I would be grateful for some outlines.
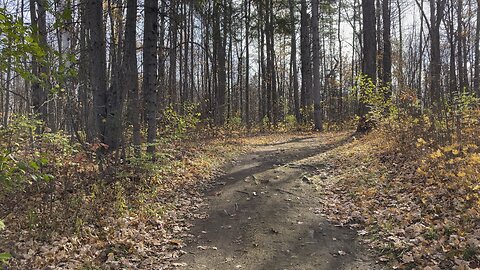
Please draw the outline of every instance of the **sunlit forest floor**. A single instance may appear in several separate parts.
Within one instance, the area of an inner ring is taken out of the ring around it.
[[[42,169],[58,175],[55,181],[47,181],[43,184],[29,184],[30,188],[20,193],[4,191],[1,198],[0,216],[7,225],[1,236],[0,251],[12,254],[8,269],[249,269],[429,269],[474,269],[480,267],[480,222],[479,185],[470,181],[480,160],[472,145],[434,145],[420,136],[393,135],[379,129],[363,136],[350,132],[302,133],[279,133],[251,136],[224,134],[215,139],[195,138],[164,141],[158,148],[160,152],[155,163],[133,160],[117,164],[112,160],[102,171],[81,151],[72,151],[41,165]],[[23,152],[24,157],[36,154]],[[59,142],[52,139],[44,144]]]

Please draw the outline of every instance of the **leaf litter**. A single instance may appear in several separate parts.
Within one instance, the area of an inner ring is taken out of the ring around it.
[[[356,229],[363,242],[376,250],[378,254],[378,261],[389,264],[393,269],[480,269],[480,204],[471,204],[473,200],[462,187],[452,188],[445,187],[444,181],[432,182],[419,173],[420,163],[417,156],[407,156],[401,148],[389,147],[384,144],[386,138],[375,133],[358,139],[354,138],[347,144],[326,153],[303,160],[301,164],[329,164],[332,168],[328,178],[322,177],[322,172],[318,172],[310,178],[321,187],[318,191],[321,197],[321,213],[330,221],[342,226],[346,226]],[[435,151],[433,155],[439,155]]]
[[[189,232],[192,220],[208,218],[199,210],[205,207],[203,191],[216,184],[213,180],[223,172],[218,168],[228,159],[245,151],[252,146],[289,140],[293,135],[278,134],[243,138],[231,138],[223,137],[219,139],[197,142],[178,143],[170,145],[164,150],[168,161],[159,171],[155,179],[144,179],[155,188],[155,196],[145,198],[138,197],[139,193],[131,193],[137,198],[129,198],[120,205],[113,205],[111,196],[102,197],[104,205],[96,198],[81,195],[87,203],[79,207],[79,211],[90,211],[95,214],[90,221],[77,219],[78,224],[62,224],[61,227],[76,229],[75,233],[54,227],[48,229],[48,235],[43,237],[43,232],[30,229],[24,225],[14,226],[26,222],[28,215],[8,214],[2,218],[7,225],[0,238],[0,249],[10,252],[13,256],[8,265],[8,269],[91,269],[165,269],[187,265],[175,261],[185,253],[182,249],[185,245],[182,239],[192,237]],[[95,165],[82,158],[83,167],[78,169],[79,173],[90,178],[95,177]],[[38,198],[25,198],[25,209],[38,202]],[[63,210],[63,200],[53,201],[53,209]],[[119,207],[121,211],[112,211],[111,206]],[[217,247],[201,247],[206,249],[217,250]],[[144,177],[142,174],[134,177]],[[87,206],[93,209],[85,209]]]

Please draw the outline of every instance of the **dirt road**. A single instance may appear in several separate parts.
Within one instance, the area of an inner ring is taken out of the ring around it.
[[[216,180],[216,187],[207,192],[209,208],[204,210],[209,214],[207,219],[196,221],[191,232],[194,236],[188,243],[185,254],[176,265],[183,269],[313,269],[317,270],[328,269],[358,269],[362,270],[385,269],[376,263],[364,246],[356,240],[357,232],[349,228],[336,226],[330,223],[321,215],[322,211],[320,200],[321,192],[316,182],[329,177],[335,170],[326,162],[304,162],[311,157],[324,154],[333,149],[350,141],[352,136],[345,134],[337,136],[328,135],[298,137],[286,142],[267,145],[258,145],[252,152],[233,161],[225,168],[226,174]],[[312,175],[317,175],[313,181]]]

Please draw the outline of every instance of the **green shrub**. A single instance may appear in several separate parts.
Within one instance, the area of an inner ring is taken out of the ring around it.
[[[243,122],[241,117],[237,114],[228,118],[226,123],[225,128],[230,131],[238,131],[244,128]]]
[[[294,116],[296,115],[286,115],[284,123],[285,123],[285,128],[287,131],[291,131],[295,130],[298,126],[296,117]]]
[[[371,79],[364,75],[357,76],[357,81],[356,85],[352,89],[351,95],[358,96],[360,102],[364,103],[368,107],[367,120],[374,123],[379,123],[385,120],[390,120],[398,117],[399,111],[398,107],[394,104],[391,97],[389,97],[388,93],[390,90],[390,86],[379,86],[374,83]]]
[[[44,128],[40,121],[24,116],[15,116],[6,128],[0,129],[0,186],[9,190],[14,189],[23,188],[34,183],[43,182],[48,183],[54,179],[53,170],[63,165],[64,161],[69,157],[76,152],[70,142],[68,137],[61,132],[55,133],[38,133],[34,131]]]
[[[183,139],[187,138],[190,132],[197,130],[197,126],[201,121],[201,113],[197,112],[198,104],[186,104],[183,108],[183,114],[178,113],[171,104],[167,109],[165,109],[161,118],[162,120],[160,124],[161,128],[163,129],[164,135],[170,136],[174,139]]]
[[[11,255],[8,253],[2,252],[4,253],[0,253],[0,265],[5,264],[11,259]],[[4,230],[5,226],[5,225],[1,219],[0,221],[0,231]],[[1,233],[0,235],[1,237]]]

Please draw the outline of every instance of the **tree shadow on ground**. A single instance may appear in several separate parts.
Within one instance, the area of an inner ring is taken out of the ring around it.
[[[192,240],[192,245],[187,249],[190,254],[181,259],[189,264],[189,269],[233,269],[240,264],[245,269],[376,269],[371,267],[359,268],[357,263],[363,255],[363,250],[355,240],[356,232],[346,228],[337,227],[329,223],[320,215],[321,203],[316,192],[311,185],[302,182],[301,177],[307,170],[315,170],[315,168],[285,166],[332,150],[348,143],[352,140],[352,136],[348,134],[329,143],[323,143],[320,137],[310,137],[279,145],[271,145],[240,158],[237,162],[226,168],[227,173],[216,181],[223,184],[209,191],[210,196],[209,218],[197,221],[191,233],[197,237]],[[197,250],[195,246],[216,246],[215,250]],[[245,178],[258,174],[260,179],[254,181]]]

